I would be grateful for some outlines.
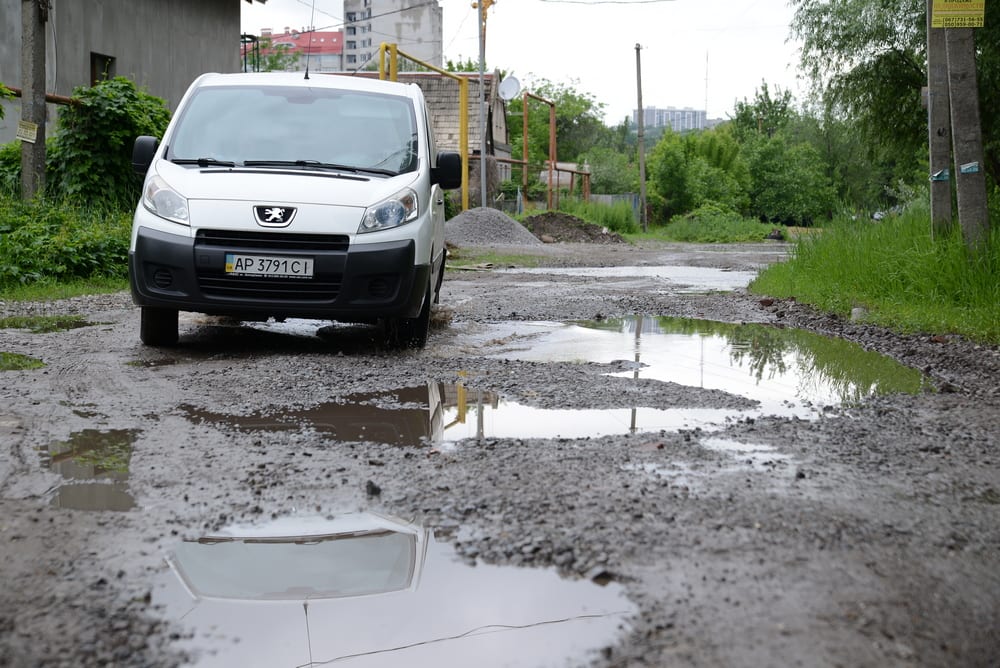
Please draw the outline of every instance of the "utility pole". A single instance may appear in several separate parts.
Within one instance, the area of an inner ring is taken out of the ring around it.
[[[480,148],[480,178],[481,194],[480,207],[487,207],[487,150],[485,80],[485,51],[487,16],[487,11],[497,0],[479,0],[479,2],[473,3],[472,8],[479,8],[479,87],[480,91],[479,110],[479,121],[481,137]]]
[[[973,250],[978,250],[985,244],[989,235],[989,224],[985,180],[984,161],[976,68],[974,32],[972,28],[949,28],[944,30],[947,51],[954,161],[959,222],[961,226],[966,246]]]
[[[48,18],[48,0],[21,0],[22,36],[21,61],[21,79],[22,93],[21,116],[17,135],[21,142],[21,199],[28,200],[45,190],[45,126],[46,114],[45,91],[45,24]]]
[[[951,151],[952,146],[948,70],[948,58],[945,39],[945,29],[932,29],[933,6],[934,0],[927,0],[928,72],[927,102],[930,167],[930,205],[932,234],[935,238],[947,236],[953,227],[952,208]]]
[[[641,44],[635,44],[636,58],[637,92],[637,103],[638,107],[637,118],[637,135],[639,170],[640,204],[640,219],[643,232],[648,232],[646,196],[645,152],[644,141],[644,110],[642,104],[641,53]]]

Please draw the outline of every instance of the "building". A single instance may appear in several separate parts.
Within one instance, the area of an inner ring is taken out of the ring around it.
[[[307,66],[310,72],[334,72],[343,71],[343,31],[316,31],[310,28],[299,30],[285,27],[283,33],[274,33],[271,28],[263,28],[259,37],[244,36],[241,53],[244,71],[255,71],[254,62],[262,62],[279,47],[289,55],[298,57],[284,70],[291,71],[305,71]]]
[[[396,43],[399,49],[417,59],[438,67],[443,67],[443,25],[442,10],[437,0],[344,0],[344,71],[354,71],[364,69],[377,61],[380,43]]]
[[[106,0],[87,2],[49,1],[46,25],[46,92],[69,97],[75,87],[92,85],[105,77],[126,76],[151,94],[163,98],[172,111],[193,79],[207,71],[229,72],[241,70],[239,50],[233,47],[239,42],[241,6],[246,0]],[[0,0],[0,68],[0,83],[21,89],[21,21],[23,0]],[[5,117],[0,123],[0,144],[14,140],[21,114],[20,99],[4,103]],[[56,117],[56,105],[48,104],[46,135],[51,135]]]
[[[708,129],[709,125],[706,111],[689,108],[659,108],[648,106],[643,111],[643,123],[646,128],[668,127],[677,132]],[[633,110],[633,123],[638,125],[639,111]]]

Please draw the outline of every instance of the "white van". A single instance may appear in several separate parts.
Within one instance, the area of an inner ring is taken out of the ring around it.
[[[147,345],[168,346],[178,342],[178,310],[255,320],[292,317],[383,323],[391,345],[421,347],[426,343],[431,303],[438,301],[445,261],[443,189],[460,187],[461,159],[457,152],[438,152],[421,90],[416,85],[328,74],[305,78],[302,73],[203,74],[188,89],[161,141],[153,137],[136,138],[132,166],[145,178],[141,200],[135,211],[129,257],[130,284],[134,302],[141,307],[140,339]]]

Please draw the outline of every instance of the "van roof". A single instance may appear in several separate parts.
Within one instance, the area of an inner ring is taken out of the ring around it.
[[[195,82],[198,87],[209,86],[287,86],[325,88],[369,92],[378,92],[415,98],[421,95],[419,87],[411,83],[404,83],[361,77],[354,77],[342,74],[318,73],[311,74],[307,80],[302,72],[253,72],[249,73],[209,73],[201,75]]]

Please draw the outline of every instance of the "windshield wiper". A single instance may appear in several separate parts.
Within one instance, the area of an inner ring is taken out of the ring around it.
[[[360,172],[382,174],[390,176],[396,176],[397,172],[390,170],[322,162],[314,160],[296,160],[292,161],[282,160],[248,160],[243,162],[243,165],[247,167],[263,166],[286,167],[299,167],[317,169],[325,169],[355,173]]]
[[[234,167],[235,165],[234,161],[219,160],[209,157],[201,157],[203,158],[191,159],[175,158],[170,161],[176,164],[196,164],[200,167],[214,166],[227,167]]]

